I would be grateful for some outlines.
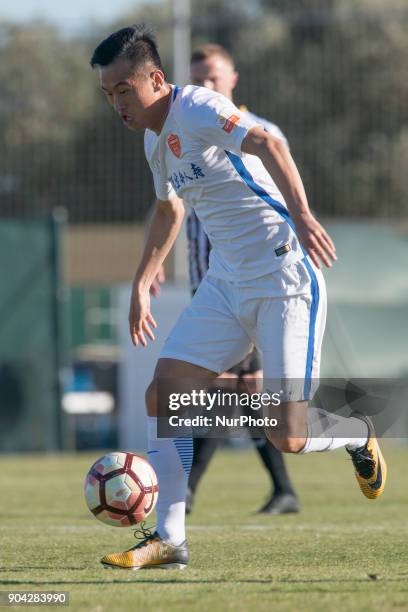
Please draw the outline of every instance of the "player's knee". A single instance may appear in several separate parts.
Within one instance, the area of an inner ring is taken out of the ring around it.
[[[287,438],[275,438],[272,442],[277,449],[284,453],[297,453],[301,451],[305,444],[305,440],[302,438],[295,438],[289,437]]]
[[[279,436],[274,428],[270,428],[266,427],[265,430],[265,434],[268,439],[276,448],[282,452],[287,453],[298,453],[304,447],[305,441],[301,436],[301,438],[294,436]]]

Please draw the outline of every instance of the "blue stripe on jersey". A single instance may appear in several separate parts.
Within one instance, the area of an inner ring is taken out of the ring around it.
[[[176,85],[174,88],[173,92],[172,101],[173,101],[173,103],[176,98],[180,90],[180,87]]]
[[[316,320],[319,303],[319,289],[316,275],[310,263],[306,252],[302,245],[300,245],[305,256],[303,260],[310,276],[311,284],[311,293],[312,299],[310,311],[309,332],[304,388],[304,399],[309,399],[313,364]],[[279,202],[275,200],[259,185],[254,180],[252,176],[245,166],[241,158],[235,154],[225,150],[225,152],[236,170],[243,180],[253,192],[271,206],[290,225],[296,236],[296,229],[287,209]]]
[[[308,344],[306,362],[306,368],[304,386],[304,399],[306,400],[310,399],[311,379],[312,377],[313,365],[316,321],[319,304],[319,286],[315,272],[307,257],[303,260],[309,274],[311,282],[311,295],[312,299],[310,309],[309,332]]]
[[[273,207],[276,212],[287,222],[295,233],[296,235],[296,229],[287,209],[278,201],[273,199],[262,187],[255,182],[252,176],[245,166],[241,158],[237,155],[225,150],[225,152],[236,170],[243,180],[254,193],[268,204]]]

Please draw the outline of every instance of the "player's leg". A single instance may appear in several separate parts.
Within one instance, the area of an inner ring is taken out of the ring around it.
[[[185,502],[193,455],[193,441],[191,428],[178,429],[176,437],[164,437],[158,430],[158,417],[167,414],[167,399],[169,392],[179,394],[190,393],[193,387],[206,388],[210,383],[211,379],[216,377],[216,373],[193,364],[167,358],[161,358],[158,362],[153,380],[146,393],[146,401],[148,416],[148,458],[158,477],[160,494],[156,505],[157,525],[157,531],[162,538],[176,546],[185,540]],[[160,387],[164,381],[166,387],[160,392]]]
[[[191,393],[190,381],[196,381],[204,387],[217,374],[199,366],[178,360],[165,358],[158,361],[153,379],[146,392],[146,400],[148,419],[148,458],[157,475],[159,484],[159,494],[156,506],[157,525],[154,533],[144,529],[138,530],[135,534],[141,533],[143,539],[139,544],[124,552],[109,554],[101,560],[105,566],[134,569],[154,567],[183,569],[187,565],[188,555],[185,532],[185,501],[188,479],[192,461],[193,447],[191,428],[187,428],[177,437],[163,437],[158,430],[158,415],[167,415],[168,401],[167,395],[169,381],[171,381],[171,393]],[[162,393],[159,387],[165,383],[165,387]]]
[[[279,423],[279,428],[270,428],[266,433],[275,446],[283,452],[302,453],[317,451],[328,451],[343,447],[350,453],[355,468],[357,480],[364,495],[370,498],[378,497],[383,491],[386,478],[386,465],[376,440],[371,421],[362,415],[354,415],[347,419],[320,409],[308,406],[311,389],[319,376],[320,356],[326,316],[326,296],[323,275],[305,259],[289,271],[299,288],[308,289],[303,292],[294,293],[281,300],[275,299],[264,301],[258,315],[258,334],[262,352],[266,385],[280,379],[287,382],[286,399],[293,399],[298,401],[287,401],[278,407],[269,407],[269,413],[274,414]]]
[[[105,565],[123,568],[156,567],[184,567],[188,559],[187,546],[185,540],[185,499],[192,456],[192,444],[191,429],[178,430],[173,437],[161,437],[157,427],[158,415],[166,414],[170,399],[169,390],[173,393],[188,393],[195,389],[205,388],[210,381],[229,368],[234,361],[240,361],[247,353],[252,343],[233,315],[229,302],[231,297],[224,282],[204,280],[191,303],[182,314],[166,341],[156,368],[154,378],[146,393],[148,420],[148,437],[149,459],[158,476],[159,494],[156,507],[157,519],[157,528],[154,534],[147,534],[141,544],[127,551],[106,556],[102,561]]]
[[[161,386],[161,381],[171,380],[171,392],[183,393],[195,388],[206,388],[222,372],[229,368],[233,360],[240,361],[248,351],[251,343],[249,338],[239,325],[233,313],[234,299],[226,282],[206,277],[201,284],[190,304],[184,311],[167,339],[163,348],[153,382],[147,393],[147,402],[150,426],[153,437],[155,409],[164,410],[167,406],[157,406],[158,401],[167,401],[168,393],[157,393]],[[157,453],[150,453],[149,457],[154,468],[158,470],[160,493],[156,507],[159,534],[176,545],[184,534],[184,516],[187,481],[180,477],[180,469],[171,477],[168,472],[175,469],[176,462],[165,462],[162,468],[157,465],[159,458]],[[171,484],[174,479],[179,482],[175,486],[183,503],[176,508]],[[165,495],[161,484],[160,473],[162,469],[166,475]],[[191,467],[190,455],[187,477]],[[187,370],[184,366],[185,362],[190,364]],[[153,444],[162,444],[158,439]]]

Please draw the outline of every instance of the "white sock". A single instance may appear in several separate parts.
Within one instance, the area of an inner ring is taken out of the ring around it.
[[[157,417],[148,417],[148,459],[157,475],[159,486],[158,500],[156,505],[157,523],[157,531],[162,539],[176,546],[180,545],[186,539],[185,530],[185,500],[187,491],[188,479],[191,468],[193,453],[193,442],[192,437],[169,438],[157,438]]]
[[[313,407],[309,408],[308,423],[308,431],[306,443],[300,454],[312,452],[321,452],[334,450],[341,447],[345,447],[349,450],[355,450],[362,447],[367,443],[368,437],[368,426],[363,420],[355,417],[351,417],[347,418],[329,413],[321,409]]]

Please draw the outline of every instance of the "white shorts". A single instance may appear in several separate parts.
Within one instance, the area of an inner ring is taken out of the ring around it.
[[[261,354],[264,379],[295,379],[310,380],[319,376],[321,349],[326,317],[326,293],[323,275],[308,258],[304,259],[263,277],[246,282],[234,283],[206,275],[189,305],[180,316],[164,345],[160,357],[178,359],[203,367],[219,374],[226,371],[243,359],[254,344]]]

